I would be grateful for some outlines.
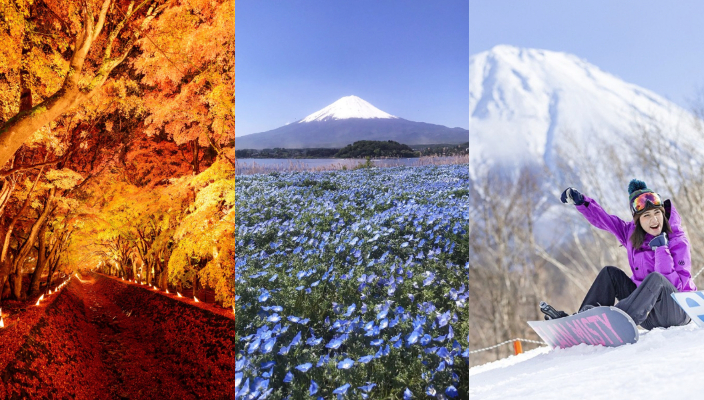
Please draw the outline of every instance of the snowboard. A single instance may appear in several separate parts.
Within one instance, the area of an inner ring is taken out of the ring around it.
[[[672,293],[671,295],[682,309],[686,312],[694,323],[700,327],[704,327],[704,291],[696,291],[692,292],[688,292]]]
[[[639,333],[636,324],[626,313],[615,307],[601,306],[603,307],[595,307],[580,313],[561,318],[542,321],[527,321],[532,329],[547,343],[552,347],[567,348],[584,343],[590,345],[600,345],[608,347],[614,347],[637,342],[639,337]]]

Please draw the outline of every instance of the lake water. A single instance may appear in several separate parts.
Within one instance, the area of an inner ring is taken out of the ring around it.
[[[344,167],[351,169],[358,165],[366,162],[366,160],[354,159],[236,159],[236,174],[266,173],[275,171],[282,172],[312,170],[316,171],[331,170],[338,170]],[[419,158],[372,159],[373,164],[378,167],[407,166],[417,166],[433,164],[452,164],[461,162],[461,158],[457,157],[421,157]]]

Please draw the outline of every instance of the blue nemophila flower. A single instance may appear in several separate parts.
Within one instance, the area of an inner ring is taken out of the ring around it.
[[[447,359],[450,357],[450,352],[445,347],[441,347],[437,352],[437,355],[440,357]]]
[[[251,343],[248,349],[248,354],[251,354],[258,350],[261,343],[261,339],[259,338],[257,338]]]
[[[318,345],[322,342],[323,338],[322,337],[318,338],[315,338],[315,335],[311,334],[311,337],[306,340],[306,344],[311,345],[309,346],[314,346]]]
[[[242,380],[243,374],[242,372],[236,372],[235,375],[235,388],[239,387],[239,384],[240,386]]]
[[[261,369],[265,369],[273,367],[276,363],[275,361],[271,360],[272,361],[268,361],[261,364],[260,367]]]
[[[311,396],[317,393],[318,390],[318,386],[316,382],[312,380],[309,388],[309,395],[311,395]]]
[[[456,388],[452,385],[450,385],[447,389],[446,387],[445,393],[448,397],[452,398],[456,398],[458,396],[458,392]]]
[[[283,380],[284,383],[288,383],[292,381],[294,377],[294,376],[289,370],[285,376]]]
[[[408,389],[410,388],[406,388],[404,391],[403,395],[404,395],[403,399],[405,400],[409,400],[413,398],[413,393]]]
[[[316,367],[320,367],[328,363],[329,361],[329,355],[327,354],[323,355],[321,355],[321,356],[316,366]]]
[[[271,315],[267,318],[267,320],[268,322],[275,323],[281,320],[280,316],[276,313]]]
[[[429,334],[425,334],[420,340],[421,345],[424,346],[428,345],[430,342],[432,338]]]
[[[367,382],[366,381],[367,385],[359,387],[357,388],[359,389],[366,393],[369,393],[373,388],[377,386],[375,383]]]
[[[292,341],[289,345],[290,348],[299,344],[301,340],[301,332],[298,332],[294,337]]]
[[[442,361],[437,368],[436,371],[441,372],[445,370],[445,365],[446,367],[445,361]]]
[[[348,307],[346,312],[344,315],[345,317],[349,317],[355,310],[356,308],[356,304],[353,303],[353,304]]]
[[[337,366],[338,369],[348,369],[352,367],[355,363],[354,360],[347,358],[338,363]]]
[[[294,368],[304,373],[308,371],[312,366],[312,364],[310,363],[305,363],[297,366]]]
[[[250,381],[248,377],[243,384],[242,387],[242,388],[239,393],[241,396],[244,395],[248,394],[250,391]]]
[[[341,346],[342,342],[341,338],[334,338],[324,347],[332,349],[337,349]]]
[[[378,339],[376,339],[370,342],[370,345],[375,346],[379,346],[384,343],[384,340],[380,338]]]
[[[369,355],[361,357],[358,361],[360,363],[365,364],[371,361],[374,357],[374,356]]]
[[[433,385],[428,385],[430,386],[426,387],[426,394],[430,396],[436,396],[437,392]]]
[[[378,313],[376,319],[379,320],[385,318],[388,314],[388,309],[385,309]]]
[[[269,292],[265,292],[258,297],[259,302],[264,302],[269,299],[270,295]]]
[[[345,394],[350,386],[350,384],[348,383],[336,388],[333,392],[333,394],[337,394],[341,395]]]
[[[273,337],[268,340],[267,340],[262,349],[262,353],[265,354],[266,354],[272,351],[277,339],[276,337]]]
[[[421,336],[421,332],[417,331],[419,330],[414,330],[412,333],[407,336],[406,340],[409,345],[412,345],[418,342],[418,341]]]
[[[253,386],[253,391],[260,391],[268,389],[269,379],[266,379],[258,377],[257,377],[252,384]]]

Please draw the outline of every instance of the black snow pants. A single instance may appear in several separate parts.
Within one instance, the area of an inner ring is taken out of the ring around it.
[[[628,314],[636,324],[648,330],[658,327],[666,327],[684,325],[690,322],[690,318],[675,301],[670,294],[678,291],[670,281],[658,272],[649,273],[638,288],[635,283],[620,269],[612,266],[607,266],[602,269],[593,283],[580,307],[580,312],[586,305],[597,306],[615,306]],[[618,304],[614,304],[617,298],[619,300]]]

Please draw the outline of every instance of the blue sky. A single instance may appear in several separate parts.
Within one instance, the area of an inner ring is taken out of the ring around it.
[[[537,48],[571,53],[626,81],[647,88],[689,109],[689,102],[704,86],[704,1],[635,1],[631,0],[587,1],[530,1],[498,0],[484,1],[470,0],[469,53],[473,54],[487,50],[498,44],[508,44],[520,47]]]
[[[237,5],[237,35],[236,128],[237,136],[270,130],[302,118],[345,96],[357,95],[384,111],[406,119],[455,127],[468,128],[468,113],[469,3],[465,0],[428,1],[424,0],[304,0],[268,1],[242,0]]]

